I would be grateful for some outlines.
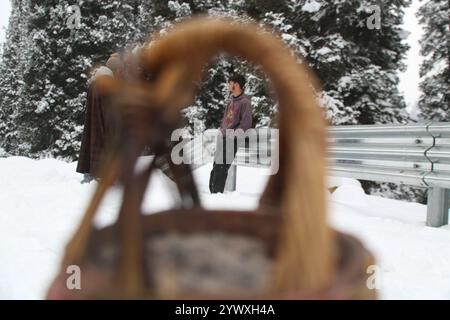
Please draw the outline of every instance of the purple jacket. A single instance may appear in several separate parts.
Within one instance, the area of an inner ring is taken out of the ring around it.
[[[239,97],[233,97],[227,106],[224,115],[220,129],[224,137],[227,129],[241,129],[245,132],[247,130],[252,127],[252,113],[251,102],[250,97],[242,93]]]

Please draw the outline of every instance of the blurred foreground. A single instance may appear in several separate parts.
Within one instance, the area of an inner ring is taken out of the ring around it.
[[[67,163],[53,159],[39,160],[15,157],[11,158],[0,158],[0,175],[3,181],[0,192],[0,255],[2,259],[0,266],[0,299],[43,299],[48,286],[59,266],[64,247],[78,223],[97,183],[80,184],[83,175],[75,173],[76,163]],[[365,195],[357,180],[332,178],[329,183],[340,187],[329,197],[331,225],[339,230],[355,235],[374,253],[382,272],[380,299],[450,299],[450,226],[430,228],[424,226],[427,206]],[[206,208],[255,209],[267,178],[262,169],[238,167],[237,192],[214,195],[209,194],[207,185],[211,164],[195,170],[194,175],[198,183],[203,204]],[[159,171],[152,181],[144,203],[144,209],[153,212],[171,208],[174,202],[170,189],[172,182]],[[96,223],[102,226],[113,223],[121,198],[121,190],[117,186],[108,193]]]

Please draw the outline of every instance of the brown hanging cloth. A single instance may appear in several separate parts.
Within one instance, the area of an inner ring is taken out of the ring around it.
[[[327,223],[325,189],[326,163],[326,125],[313,93],[314,76],[277,37],[253,24],[233,20],[199,17],[176,25],[168,34],[154,39],[140,54],[139,64],[143,73],[142,81],[131,84],[113,82],[104,83],[104,89],[114,93],[117,124],[122,129],[115,149],[110,155],[98,187],[77,231],[67,246],[60,272],[51,286],[47,298],[56,299],[114,298],[119,299],[150,298],[266,299],[366,299],[377,297],[367,286],[367,267],[375,262],[372,256],[355,238],[331,229]],[[179,208],[149,215],[142,212],[142,203],[149,179],[155,167],[154,161],[142,171],[135,171],[136,162],[144,146],[149,146],[158,157],[167,157],[172,147],[167,143],[172,131],[181,125],[180,111],[193,103],[198,84],[212,59],[222,53],[240,57],[261,66],[273,83],[279,103],[279,172],[271,177],[256,211],[206,210],[202,207],[189,166],[170,165],[182,200]],[[117,223],[99,230],[93,226],[93,219],[108,188],[118,181],[123,187],[124,193]],[[69,290],[66,285],[68,275],[66,271],[71,264],[81,268],[81,289]]]

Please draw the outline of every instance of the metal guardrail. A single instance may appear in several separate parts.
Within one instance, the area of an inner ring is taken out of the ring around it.
[[[400,125],[377,125],[333,127],[329,130],[330,134],[329,158],[332,164],[331,173],[340,176],[348,176],[353,178],[388,182],[401,183],[417,186],[430,187],[450,188],[450,124],[444,123],[428,124]]]
[[[448,224],[449,206],[450,172],[450,123],[430,123],[421,124],[399,125],[370,125],[333,127],[329,129],[329,148],[328,153],[330,164],[329,175],[383,182],[390,182],[428,188],[427,225],[436,227]]]
[[[450,179],[450,123],[430,123],[420,124],[398,125],[370,125],[336,126],[329,129],[329,143],[328,154],[330,175],[335,176],[382,182],[388,182],[428,188],[427,225],[436,227],[448,224],[448,219]],[[257,136],[267,136],[269,130],[273,135],[263,143],[254,141],[238,150],[234,164],[230,169],[227,184],[227,190],[235,190],[236,184],[236,166],[268,167],[274,147],[277,147],[273,133],[275,129],[263,128],[257,130]],[[195,154],[194,167],[213,161],[213,154],[216,142],[217,130],[207,130],[200,143],[196,143],[190,155]],[[199,152],[202,156],[202,160],[198,161]]]

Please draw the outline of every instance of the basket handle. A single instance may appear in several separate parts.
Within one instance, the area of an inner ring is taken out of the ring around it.
[[[215,19],[200,17],[179,24],[167,34],[152,41],[152,45],[145,49],[141,58],[141,67],[155,76],[154,89],[156,104],[167,107],[167,117],[175,119],[180,110],[194,102],[196,85],[201,80],[207,64],[216,56],[223,53],[241,57],[255,64],[260,65],[272,81],[279,103],[279,137],[280,169],[277,175],[271,177],[268,187],[279,186],[272,200],[280,204],[279,209],[282,220],[273,281],[271,287],[273,291],[300,290],[313,292],[325,288],[333,281],[336,261],[333,252],[334,235],[326,222],[325,181],[326,124],[313,92],[316,80],[305,64],[300,64],[300,57],[295,56],[277,37],[253,24],[249,23],[243,24],[231,19]]]

